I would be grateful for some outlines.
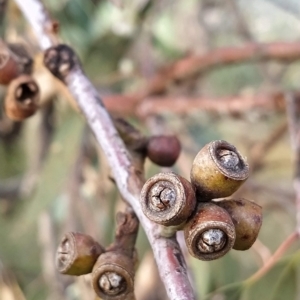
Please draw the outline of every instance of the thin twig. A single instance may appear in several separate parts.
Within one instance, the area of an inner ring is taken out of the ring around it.
[[[287,237],[287,238],[279,247],[276,251],[263,266],[262,268],[261,268],[248,279],[247,280],[248,283],[252,283],[258,280],[259,279],[269,271],[274,265],[284,254],[290,247],[295,241],[299,239],[299,235],[296,231]]]
[[[257,239],[253,245],[251,249],[259,256],[262,263],[262,265],[264,265],[268,262],[272,255],[270,249],[259,240],[261,239]]]
[[[259,170],[263,163],[264,158],[265,158],[267,153],[272,149],[274,145],[279,142],[285,133],[286,133],[288,126],[286,121],[284,121],[272,131],[270,135],[265,139],[259,143],[256,143],[251,150],[250,154],[250,158],[251,164],[250,162],[252,173],[253,173],[258,170]]]
[[[139,176],[136,174],[127,151],[114,126],[111,118],[104,107],[96,89],[85,75],[79,65],[76,63],[65,78],[65,83],[79,105],[98,141],[107,157],[113,173],[116,183],[123,198],[131,205],[138,217],[146,233],[151,244],[161,277],[165,285],[168,295],[170,299],[195,299],[193,291],[187,277],[186,264],[182,255],[181,251],[175,238],[164,238],[159,235],[160,230],[159,226],[150,221],[142,212],[139,200],[140,191],[143,183]],[[50,46],[54,45],[46,25],[52,23],[42,3],[37,0],[15,0],[27,19],[33,27],[37,35],[41,48],[45,50]]]

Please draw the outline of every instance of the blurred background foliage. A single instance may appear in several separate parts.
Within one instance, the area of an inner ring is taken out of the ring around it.
[[[0,299],[71,299],[95,299],[88,285],[88,276],[76,279],[58,275],[54,267],[54,255],[57,244],[64,232],[72,230],[81,231],[91,235],[105,245],[112,243],[115,213],[123,207],[119,194],[110,179],[106,160],[64,88],[43,69],[39,50],[29,24],[24,19],[12,0],[1,23],[1,33],[7,41],[25,43],[35,59],[35,75],[43,91],[42,108],[38,114],[19,125],[6,123],[5,117],[1,111],[0,139]],[[238,47],[247,43],[300,42],[300,3],[296,0],[187,0],[183,1],[165,0],[43,0],[53,17],[60,22],[60,37],[76,50],[88,75],[98,88],[101,95],[132,93],[140,89],[163,67],[192,54],[204,54],[221,47]],[[141,118],[135,111],[125,117],[145,134],[175,133],[182,142],[182,154],[172,170],[188,178],[193,158],[202,146],[213,139],[223,139],[235,144],[254,166],[249,180],[237,193],[237,197],[244,197],[255,201],[263,207],[264,219],[258,242],[247,252],[232,251],[223,258],[212,262],[197,261],[185,253],[191,270],[190,275],[199,299],[300,299],[299,242],[294,243],[282,260],[263,277],[253,282],[245,281],[265,263],[296,226],[296,209],[292,182],[294,169],[285,111],[258,107],[233,114],[229,111],[209,111],[193,110],[183,113],[173,113],[167,110]],[[164,94],[170,97],[217,97],[255,94],[261,92],[286,92],[299,90],[300,74],[297,60],[283,63],[272,61],[250,61],[206,70],[198,76],[170,84]],[[147,240],[141,227],[137,244],[140,266],[136,276],[136,292],[138,300],[167,299],[160,282]],[[146,167],[147,178],[161,170],[147,160]],[[126,98],[118,104],[127,107]],[[1,99],[6,91],[0,87]],[[264,147],[269,140],[270,146]]]

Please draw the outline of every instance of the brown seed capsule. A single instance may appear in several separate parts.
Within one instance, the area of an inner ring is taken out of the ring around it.
[[[101,255],[94,266],[92,274],[92,281],[93,287],[97,295],[102,299],[125,300],[130,299],[133,294],[134,286],[134,263],[133,259],[119,252],[112,252],[107,252]]]
[[[206,203],[199,203],[196,213],[192,217],[185,226],[184,231],[185,240],[190,254],[198,259],[207,261],[217,259],[225,255],[233,246],[235,239],[235,229],[232,221],[227,211],[218,206],[212,202]]]
[[[56,266],[59,272],[63,274],[74,275],[81,275],[91,273],[94,265],[97,259],[104,251],[103,249],[91,236],[80,233],[74,232],[68,232],[63,238],[57,250],[56,257]]]
[[[167,226],[172,226],[179,225],[186,221],[195,208],[196,202],[195,194],[192,186],[186,179],[174,173],[159,173],[147,180],[142,189],[140,199],[143,212],[149,219],[159,224]]]
[[[214,198],[228,197],[237,190],[240,186],[249,176],[249,166],[234,146],[222,140],[218,140],[210,143],[200,150],[194,160],[191,171],[191,182],[196,188],[197,199],[200,201],[208,201]]]
[[[179,156],[181,150],[181,146],[180,142],[177,137],[172,135],[168,136],[160,135],[162,136],[154,136],[150,137],[147,146],[147,155],[151,161],[160,166],[166,167],[170,167],[175,163]]]
[[[233,223],[235,227],[236,235],[236,239],[232,249],[239,250],[247,250],[252,246],[255,241],[257,237],[262,224],[262,207],[255,203],[251,201],[244,199],[240,199],[236,200],[232,199],[227,200],[226,199],[214,202],[218,205],[223,208],[228,212],[232,219]]]
[[[31,116],[35,113],[38,108],[38,104],[40,96],[39,88],[35,81],[31,76],[27,75],[21,75],[13,80],[9,85],[6,96],[4,102],[5,112],[9,118],[16,121],[20,121]]]
[[[9,84],[12,80],[18,76],[19,72],[19,67],[17,62],[13,57],[9,49],[0,40],[0,84],[5,85]]]

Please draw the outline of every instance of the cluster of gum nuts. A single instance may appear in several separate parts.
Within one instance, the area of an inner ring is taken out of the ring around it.
[[[135,250],[133,256],[128,254],[124,249],[114,249],[104,248],[96,241],[92,237],[88,235],[76,232],[70,232],[65,234],[60,243],[56,253],[56,268],[60,273],[68,275],[79,276],[87,274],[91,274],[91,285],[96,294],[103,300],[120,300],[133,299],[134,283],[134,278],[136,263]]]
[[[202,260],[212,260],[223,256],[232,248],[238,250],[245,250],[250,248],[256,239],[262,223],[261,207],[253,202],[243,199],[219,199],[229,196],[236,191],[249,175],[249,169],[248,165],[233,145],[219,139],[208,144],[196,155],[191,171],[191,182],[174,173],[160,173],[150,178],[142,188],[140,200],[143,211],[147,217],[169,231],[162,230],[162,233],[173,234],[178,230],[183,229],[187,247],[191,255]],[[136,257],[135,250],[129,255],[124,250],[117,247],[109,247],[105,249],[89,235],[73,232],[69,232],[63,237],[57,251],[56,260],[56,267],[60,273],[71,275],[82,275],[90,273],[93,289],[101,299],[114,300],[134,299],[134,278]],[[146,148],[150,154],[149,158],[154,162],[161,165],[170,165],[175,162],[180,151],[180,146],[176,138],[159,138],[155,137],[151,147]],[[170,150],[170,143],[166,143],[167,140],[172,140],[175,147]]]
[[[234,146],[223,140],[216,140],[203,147],[194,159],[191,171],[191,182],[174,173],[159,173],[149,179],[143,187],[140,200],[144,214],[151,220],[165,227],[169,227],[172,234],[178,230],[183,229],[186,244],[190,254],[201,260],[212,260],[222,257],[231,249],[240,250],[247,250],[252,246],[258,235],[262,222],[262,209],[257,203],[244,199],[221,199],[232,195],[249,176],[249,167],[247,163]]]

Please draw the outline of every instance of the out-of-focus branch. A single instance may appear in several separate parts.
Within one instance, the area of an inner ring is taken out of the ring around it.
[[[284,122],[277,126],[270,134],[267,138],[260,142],[258,142],[251,147],[248,155],[249,165],[251,165],[251,171],[250,169],[251,174],[253,174],[258,171],[260,170],[264,163],[264,160],[267,155],[270,151],[281,139],[286,132],[288,127],[287,123],[285,120]],[[242,196],[249,187],[249,185],[243,185],[235,194],[236,197],[242,197]],[[257,187],[255,187],[255,190],[257,190]]]
[[[182,80],[199,74],[213,68],[225,65],[235,64],[250,61],[256,61],[275,60],[283,62],[287,62],[300,59],[300,42],[273,42],[275,43],[264,44],[250,43],[240,47],[226,47],[217,49],[201,55],[191,55],[176,62],[162,70],[149,81],[146,86],[140,94],[140,97],[145,97],[149,95],[163,92],[171,81]]]
[[[259,170],[263,163],[263,161],[266,156],[266,155],[281,138],[286,133],[288,126],[286,121],[282,123],[274,129],[268,137],[261,142],[260,143],[256,143],[251,150],[250,155],[250,163],[252,171],[252,173],[258,170]]]
[[[257,281],[258,280],[270,270],[275,264],[284,254],[290,247],[293,243],[299,239],[299,234],[295,231],[287,237],[275,252],[263,266],[262,268],[261,268],[248,279],[247,278],[247,283],[253,283]]]
[[[223,66],[251,61],[259,61],[276,60],[282,62],[288,63],[292,61],[300,59],[300,42],[276,42],[267,44],[251,43],[246,44],[240,47],[226,47],[217,49],[201,55],[191,55],[185,58],[181,59],[170,65],[163,68],[155,75],[136,93],[123,96],[117,95],[107,96],[104,101],[108,108],[109,109],[114,108],[122,103],[126,100],[126,106],[120,105],[125,113],[132,113],[138,104],[140,102],[147,97],[157,94],[163,93],[167,88],[169,84],[175,81],[186,79],[208,71],[214,68]]]
[[[294,152],[294,159],[295,163],[294,164],[295,168],[294,173],[294,188],[296,196],[297,221],[297,231],[300,235],[300,120],[300,99],[299,95],[295,95],[294,93],[289,93],[286,98],[286,108],[290,134],[292,148]]]
[[[64,81],[69,90],[78,103],[90,126],[99,144],[101,145],[111,167],[114,178],[122,196],[132,207],[137,215],[148,237],[150,243],[152,247],[162,280],[167,288],[167,292],[170,299],[195,299],[193,291],[187,277],[186,265],[182,255],[181,251],[175,238],[161,238],[159,226],[150,221],[142,212],[139,200],[139,195],[143,182],[135,170],[131,163],[131,159],[113,124],[111,117],[107,112],[99,96],[97,91],[86,76],[75,58],[72,62],[74,63],[67,72]],[[24,14],[35,30],[41,47],[44,50],[51,46],[55,45],[52,40],[47,29],[47,24],[51,25],[51,21],[41,2],[37,0],[15,0]],[[66,71],[65,67],[64,69],[59,71]],[[58,50],[57,47],[52,50]]]
[[[142,118],[146,117],[147,115],[158,114],[165,112],[170,112],[178,114],[186,114],[198,111],[203,111],[224,114],[241,114],[247,112],[252,109],[277,110],[282,110],[284,107],[284,94],[280,92],[275,92],[271,93],[254,94],[235,96],[214,98],[204,97],[195,98],[181,97],[172,98],[170,97],[150,97],[144,100],[137,108],[137,115]]]

